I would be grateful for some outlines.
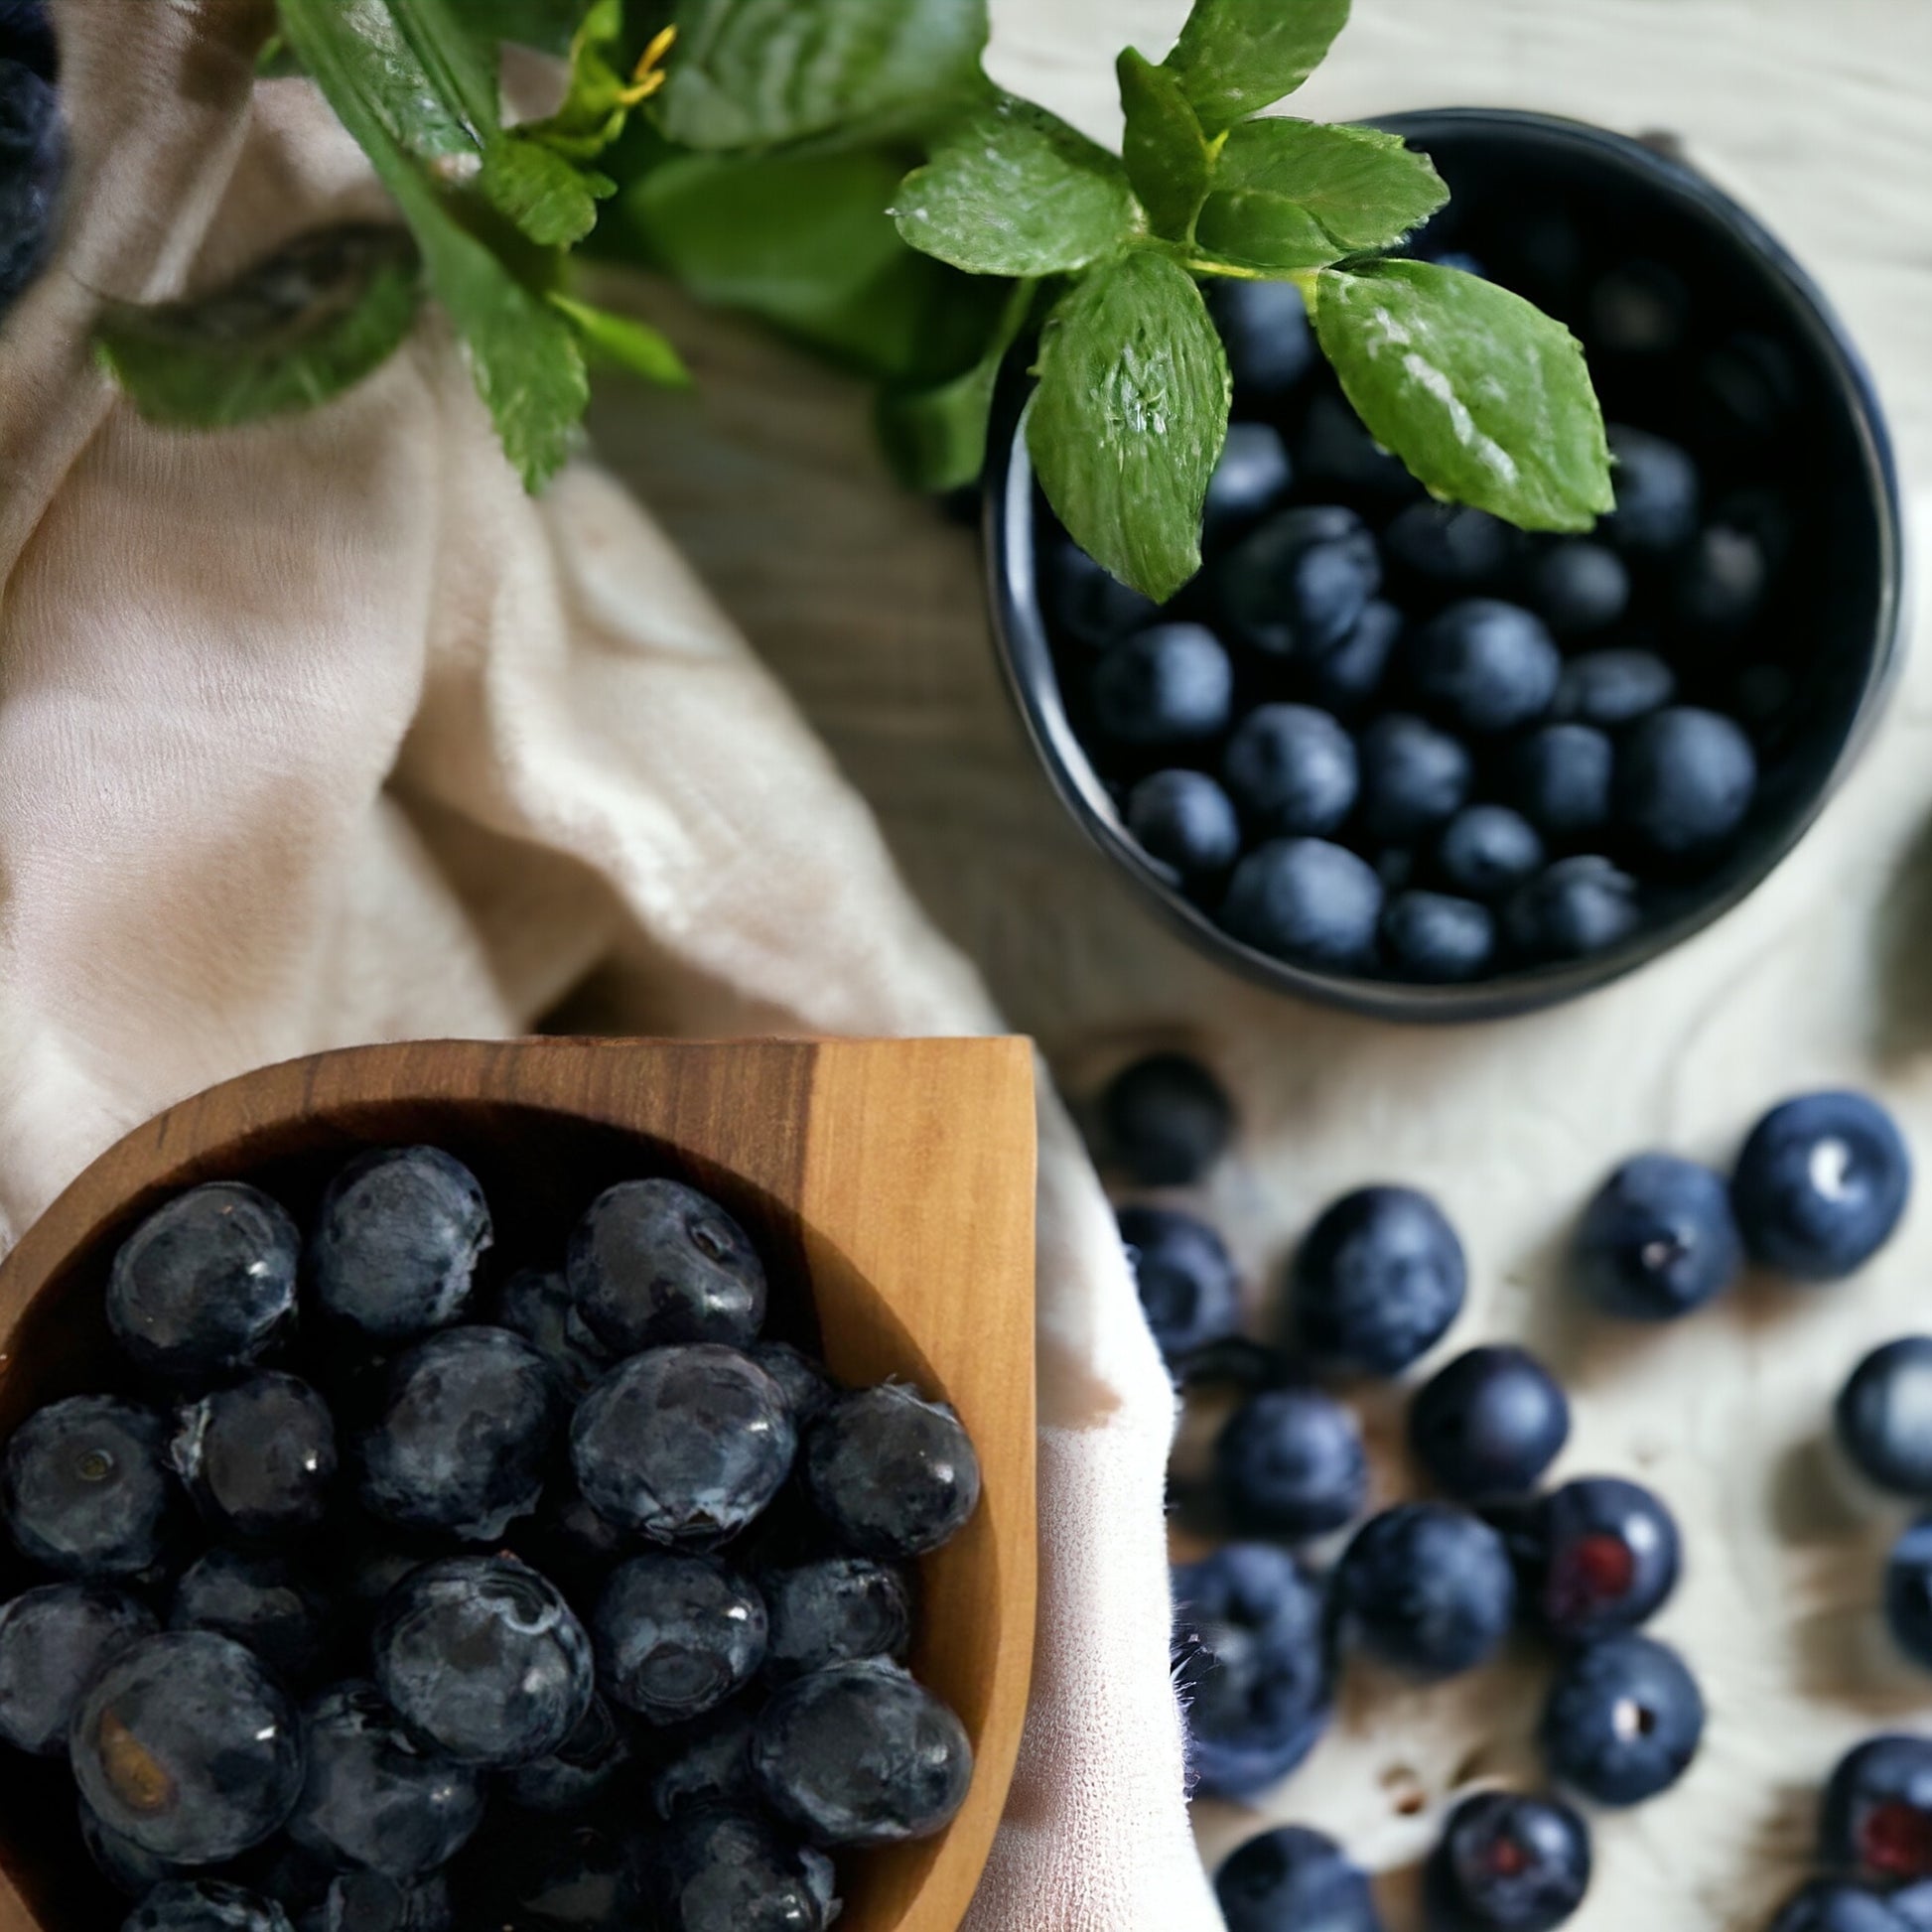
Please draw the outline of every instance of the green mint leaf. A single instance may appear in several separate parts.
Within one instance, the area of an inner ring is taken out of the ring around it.
[[[673,141],[702,151],[767,147],[897,110],[912,103],[951,96],[974,84],[988,34],[986,0],[680,0],[676,15],[678,40],[661,105],[662,128]]]
[[[1142,248],[1089,271],[1063,298],[1044,326],[1037,364],[1039,381],[1028,415],[1028,448],[1047,498],[1076,542],[1122,581],[1160,603],[1170,599],[1200,567],[1200,524],[1205,492],[1225,439],[1231,381],[1222,346],[1195,282],[1174,260]]]
[[[477,148],[482,149],[501,124],[496,69],[455,12],[451,0],[385,0],[385,7],[421,71],[430,102],[439,110],[458,119]],[[362,0],[352,0],[349,12],[354,13]]]
[[[1213,136],[1299,89],[1320,64],[1349,16],[1350,0],[1196,0],[1166,66],[1176,76],[1207,134]]]
[[[690,375],[677,351],[661,332],[644,323],[554,292],[548,298],[550,304],[570,321],[593,359],[663,386],[684,388],[692,385]]]
[[[1399,136],[1365,128],[1272,118],[1238,124],[1229,133],[1216,164],[1213,189],[1200,207],[1194,235],[1201,250],[1222,261],[1274,273],[1322,266],[1349,254],[1389,248],[1448,203],[1448,190],[1428,158],[1407,148]]]
[[[927,164],[906,176],[893,207],[899,233],[911,246],[970,273],[1029,277],[1077,269],[1124,246],[1139,226],[1139,211],[1120,161],[1045,110],[1011,95],[1000,94],[945,132]]]
[[[1348,399],[1376,439],[1394,452],[1435,494],[1490,511],[1526,529],[1580,531],[1614,505],[1603,423],[1579,343],[1566,329],[1517,296],[1473,275],[1428,263],[1390,259],[1321,271],[1311,306],[1320,346],[1336,370]]]
[[[1175,75],[1129,48],[1118,57],[1117,73],[1125,121],[1123,161],[1129,179],[1157,234],[1179,240],[1188,237],[1214,172],[1215,159],[1204,132]]]
[[[964,487],[976,482],[984,470],[991,412],[1001,369],[1032,309],[1035,283],[1016,282],[981,355],[970,367],[947,381],[918,390],[887,390],[881,394],[878,421],[882,442],[899,479],[910,488],[935,492]]]
[[[466,27],[479,44],[488,49],[508,42],[557,55],[569,48],[583,16],[585,0],[463,0]]]
[[[482,132],[467,121],[460,107],[434,89],[415,49],[399,25],[391,0],[340,0],[329,24],[332,39],[354,48],[354,67],[365,113],[377,122],[389,142],[423,161],[457,160],[467,163],[481,152]],[[301,35],[283,20],[282,36],[298,67],[307,68]]]
[[[583,171],[553,149],[516,133],[494,137],[484,150],[478,188],[497,210],[508,216],[529,239],[543,247],[569,247],[587,236],[598,221],[597,201],[616,193],[616,183],[601,174]]]
[[[429,176],[388,123],[395,104],[383,48],[361,28],[374,9],[334,0],[278,0],[282,28],[295,52],[395,199],[419,245],[432,288],[465,345],[475,382],[495,423],[508,458],[533,490],[562,465],[588,401],[588,379],[581,350],[569,322],[515,279],[496,256],[453,217]]]
[[[188,429],[223,428],[319,406],[351,387],[387,359],[408,336],[421,304],[421,263],[409,233],[396,227],[352,225],[307,234],[217,293],[158,307],[110,304],[102,311],[93,337],[96,354],[147,420]]]

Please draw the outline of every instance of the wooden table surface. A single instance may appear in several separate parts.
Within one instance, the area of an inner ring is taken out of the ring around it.
[[[1464,1230],[1475,1282],[1459,1339],[1527,1336],[1572,1378],[1580,1417],[1568,1468],[1640,1471],[1673,1502],[1690,1540],[1689,1579],[1661,1625],[1701,1670],[1715,1714],[1705,1755],[1677,1794],[1598,1830],[1598,1877],[1576,1932],[1748,1932],[1803,1870],[1815,1792],[1840,1748],[1883,1723],[1932,1724],[1932,1685],[1884,1666],[1871,1610],[1886,1529],[1841,1513],[1811,1480],[1810,1451],[1832,1391],[1864,1345],[1932,1320],[1932,1204],[1863,1280],[1835,1293],[1756,1293],[1663,1339],[1617,1340],[1570,1319],[1555,1274],[1565,1220],[1615,1159],[1650,1143],[1723,1159],[1761,1106],[1802,1084],[1870,1083],[1891,1098],[1932,1166],[1932,640],[1925,624],[1882,732],[1817,831],[1746,906],[1669,959],[1579,1007],[1456,1033],[1402,1031],[1290,1004],[1230,978],[1156,927],[1065,821],[1031,761],[993,669],[972,536],[895,491],[871,446],[863,395],[742,328],[672,309],[701,385],[694,400],[611,394],[595,425],[603,455],[632,480],[782,678],[880,813],[914,891],[984,968],[1015,1027],[1035,1034],[1075,1095],[1150,1040],[1185,1040],[1223,1070],[1244,1111],[1242,1148],[1206,1191],[1266,1309],[1282,1257],[1324,1197],[1370,1178],[1401,1177],[1436,1189]],[[1636,131],[1667,129],[1805,259],[1863,343],[1891,416],[1918,551],[1932,538],[1932,0],[1358,0],[1357,18],[1301,104],[1331,118],[1450,103],[1526,104]],[[1397,1871],[1429,1845],[1447,1797],[1469,1777],[1530,1775],[1537,1668],[1529,1662],[1431,1692],[1352,1684],[1335,1733],[1269,1809],[1337,1830],[1365,1860]],[[1116,130],[1111,58],[1125,39],[1160,53],[1182,12],[1173,0],[996,0],[996,74],[1108,139]],[[1255,1826],[1252,1815],[1202,1806],[1202,1844],[1215,1856]]]

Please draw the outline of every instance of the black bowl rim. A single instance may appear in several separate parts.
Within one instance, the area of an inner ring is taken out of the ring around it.
[[[1212,958],[1275,990],[1371,1017],[1431,1023],[1499,1019],[1550,1007],[1615,981],[1658,958],[1725,915],[1764,883],[1808,832],[1868,742],[1897,676],[1905,612],[1902,509],[1893,449],[1875,384],[1856,341],[1812,277],[1762,222],[1690,165],[1631,136],[1576,119],[1521,108],[1462,107],[1394,112],[1370,123],[1426,145],[1433,132],[1484,129],[1533,133],[1608,163],[1725,226],[1776,280],[1849,414],[1876,526],[1877,606],[1864,688],[1836,756],[1805,803],[1724,889],[1599,955],[1523,970],[1468,985],[1429,985],[1318,971],[1266,954],[1229,934],[1180,892],[1129,834],[1065,716],[1035,590],[1033,472],[1021,429],[1031,391],[1023,353],[1009,360],[999,392],[983,487],[989,599],[998,655],[1024,726],[1057,795],[1092,843],[1113,859],[1171,927]]]

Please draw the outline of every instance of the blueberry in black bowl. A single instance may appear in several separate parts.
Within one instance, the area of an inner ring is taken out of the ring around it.
[[[1492,911],[1478,901],[1439,893],[1413,890],[1400,893],[1386,904],[1382,922],[1383,953],[1411,979],[1420,983],[1450,983],[1479,979],[1490,963],[1496,949],[1496,925]]]

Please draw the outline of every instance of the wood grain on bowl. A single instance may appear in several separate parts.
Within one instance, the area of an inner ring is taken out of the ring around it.
[[[100,1298],[113,1249],[146,1212],[180,1188],[215,1177],[248,1177],[306,1216],[342,1160],[363,1146],[423,1142],[445,1147],[476,1170],[490,1197],[501,1268],[558,1256],[567,1226],[606,1184],[644,1173],[671,1173],[715,1194],[759,1242],[774,1283],[771,1332],[819,1343],[835,1375],[857,1384],[898,1375],[956,1406],[983,1463],[984,1501],[964,1534],[920,1566],[922,1612],[912,1669],[959,1712],[976,1749],[976,1776],[965,1808],[937,1839],[845,1861],[849,1932],[955,1932],[976,1886],[1010,1784],[1031,1679],[1035,1589],[1034,1435],[1034,1101],[1032,1048],[1023,1040],[679,1042],[534,1039],[413,1043],[343,1050],[250,1073],[175,1106],[105,1153],[57,1200],[0,1269],[0,1440],[47,1400],[127,1383],[108,1343]],[[13,1758],[0,1767],[0,1932],[99,1932],[114,1916],[74,1834],[72,1790],[60,1763]],[[812,1307],[785,1307],[787,1279],[809,1282]],[[24,1581],[9,1557],[0,1571],[8,1594]]]

